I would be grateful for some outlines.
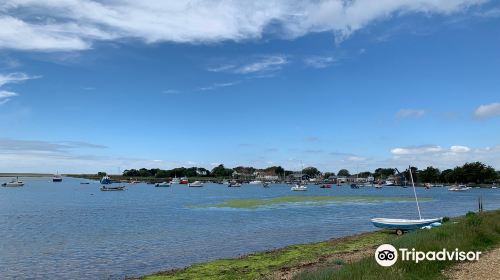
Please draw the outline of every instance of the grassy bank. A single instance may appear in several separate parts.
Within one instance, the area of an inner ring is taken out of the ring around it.
[[[409,233],[400,238],[394,239],[390,242],[395,248],[414,248],[419,251],[438,251],[444,248],[451,251],[457,248],[462,251],[485,251],[493,248],[499,245],[500,239],[500,210],[478,214],[471,213],[466,216],[445,224],[441,227],[430,230],[422,230]],[[319,269],[314,271],[302,273],[293,278],[299,280],[336,279],[445,279],[441,272],[445,269],[456,263],[455,261],[424,261],[419,263],[398,261],[396,264],[388,268],[382,267],[377,264],[372,255],[364,258],[356,263],[344,265],[341,269],[334,270],[330,268]]]
[[[148,280],[186,279],[288,279],[292,277],[296,280],[341,279],[443,279],[442,271],[456,262],[451,261],[435,262],[422,261],[418,263],[398,261],[395,265],[389,268],[380,267],[375,261],[373,256],[376,246],[385,243],[391,243],[397,248],[414,248],[420,251],[437,251],[445,248],[451,251],[457,249],[464,251],[485,251],[499,245],[500,239],[500,210],[476,214],[472,214],[452,220],[441,227],[430,230],[420,230],[408,233],[400,237],[390,232],[380,231],[316,243],[290,246],[282,249],[258,253],[234,259],[223,259],[195,265],[182,269],[169,271],[143,277]],[[364,253],[352,257],[348,256],[357,253]]]
[[[297,266],[306,262],[313,262],[319,259],[333,254],[357,251],[365,248],[369,248],[382,243],[389,238],[394,238],[394,235],[381,232],[373,232],[375,233],[364,234],[346,238],[336,239],[328,241],[316,243],[290,246],[282,249],[258,253],[235,259],[223,259],[201,264],[194,265],[184,269],[166,272],[144,277],[143,279],[151,280],[182,279],[203,279],[207,280],[224,279],[253,279],[266,278],[271,279],[274,271]]]

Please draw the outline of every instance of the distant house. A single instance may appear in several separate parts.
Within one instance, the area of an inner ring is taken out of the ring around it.
[[[255,177],[260,180],[279,180],[279,176],[277,175],[272,171],[258,171],[254,172]]]
[[[340,183],[346,183],[348,182],[348,178],[344,176],[338,176],[337,178],[337,182]]]

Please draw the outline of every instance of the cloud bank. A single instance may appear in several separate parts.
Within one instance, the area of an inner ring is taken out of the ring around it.
[[[500,103],[492,103],[490,104],[482,105],[477,108],[474,113],[475,117],[480,118],[488,118],[498,116],[500,116]]]
[[[166,42],[187,43],[213,43],[230,40],[237,41],[261,38],[267,31],[286,38],[295,38],[314,32],[330,32],[334,34],[337,41],[343,40],[372,22],[410,13],[418,13],[446,15],[463,11],[470,7],[482,4],[488,0],[354,0],[350,1],[340,0],[301,1],[281,0],[230,1],[226,0],[168,1],[144,0],[140,1],[125,0],[103,1],[79,0],[52,0],[48,1],[30,0],[6,0],[0,3],[0,48],[20,50],[49,51],[75,51],[89,49],[95,41],[104,41],[124,39],[140,40],[146,43]]]

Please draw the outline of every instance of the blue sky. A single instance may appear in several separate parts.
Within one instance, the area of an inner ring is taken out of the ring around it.
[[[262,167],[278,165],[297,170],[301,163],[316,166],[323,171],[372,170],[377,167],[403,167],[411,164],[422,168],[432,164],[443,169],[479,159],[500,169],[500,36],[500,3],[493,1],[456,0],[380,1],[256,1],[252,3],[221,1],[199,1],[195,3],[162,4],[155,2],[58,0],[45,3],[38,1],[8,1],[0,6],[0,72],[0,172],[96,172],[102,170],[115,173],[126,168],[192,166],[211,168],[219,162],[231,167],[239,165]]]

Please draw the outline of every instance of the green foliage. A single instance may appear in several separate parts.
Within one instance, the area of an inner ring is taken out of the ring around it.
[[[108,174],[105,172],[99,172],[96,174],[100,177],[106,176]]]
[[[336,175],[335,172],[325,172],[324,174],[324,178],[328,178]]]
[[[390,176],[395,174],[395,169],[393,168],[377,168],[374,173],[375,178],[380,179],[384,179]]]
[[[312,178],[320,174],[320,172],[317,168],[313,167],[307,167],[303,169],[302,172],[304,175],[308,175],[311,179]]]
[[[420,181],[425,182],[438,182],[441,174],[440,170],[431,166],[430,166],[425,169],[419,172],[418,175]]]
[[[336,174],[341,177],[345,177],[350,176],[350,174],[348,170],[346,169],[342,169]]]
[[[447,223],[438,228],[430,230],[417,230],[404,235],[400,238],[395,239],[390,243],[397,248],[415,248],[416,250],[425,252],[432,251],[439,251],[445,248],[450,251],[452,251],[458,248],[462,251],[483,251],[495,247],[500,241],[500,210],[495,211],[478,214],[472,213],[467,213],[466,217],[457,220],[457,223]],[[312,272],[300,274],[294,278],[298,280],[321,279],[430,279],[444,279],[442,271],[456,263],[456,261],[422,261],[417,264],[413,262],[404,261],[399,261],[394,265],[389,268],[379,266],[376,262],[372,255],[355,263],[344,265],[340,270],[322,269]]]
[[[212,169],[212,174],[217,177],[227,177],[231,176],[234,171],[233,169],[229,169],[225,168],[223,164],[220,164],[220,165]]]

